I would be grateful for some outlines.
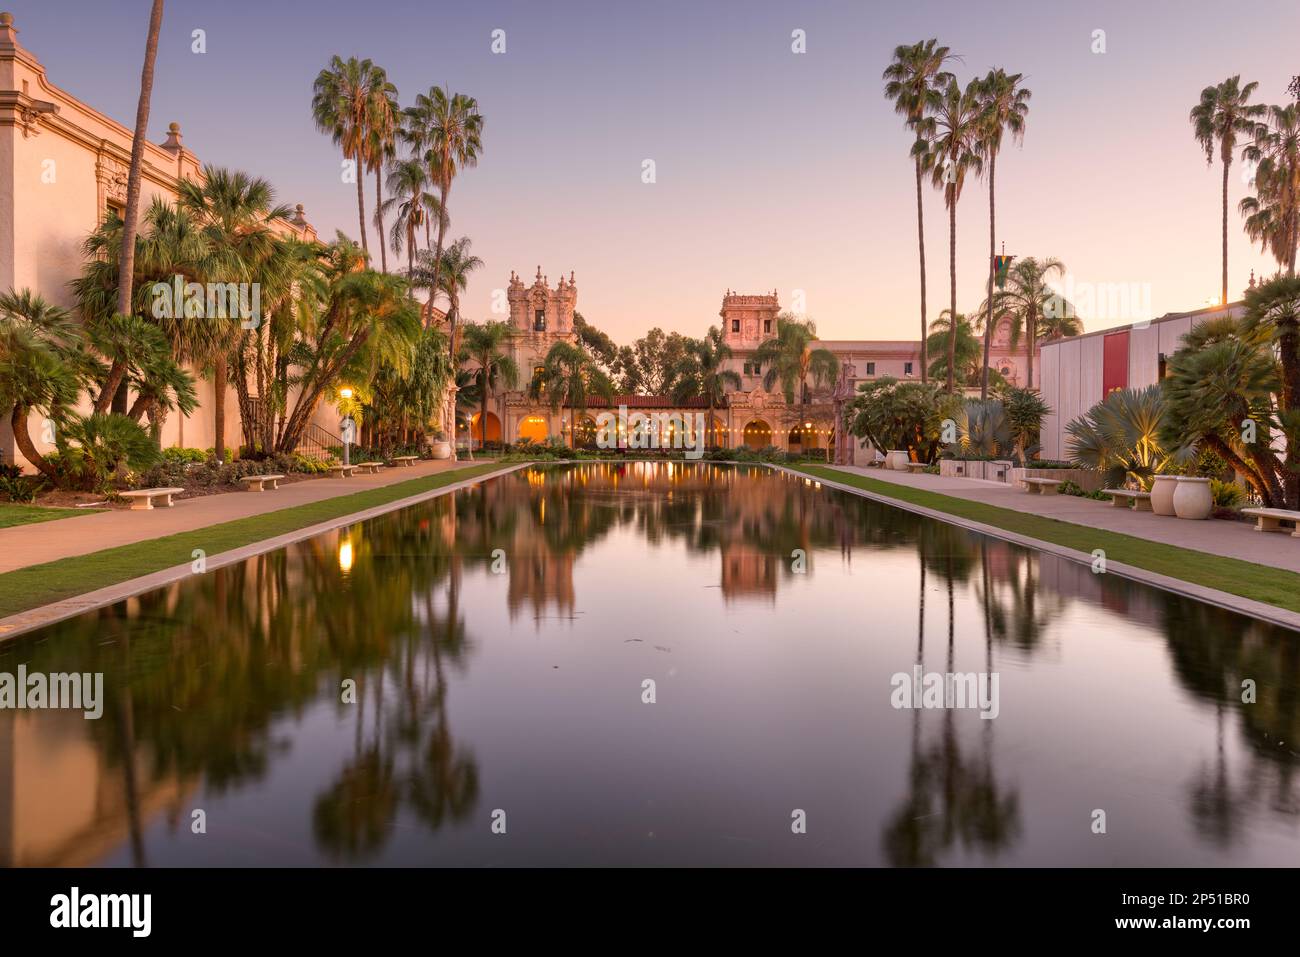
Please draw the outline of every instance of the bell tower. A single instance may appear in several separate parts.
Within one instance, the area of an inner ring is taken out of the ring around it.
[[[763,342],[776,336],[776,317],[780,309],[776,290],[769,294],[755,295],[744,295],[728,290],[724,296],[720,313],[724,342],[737,352],[754,350]]]
[[[518,332],[526,335],[550,339],[569,337],[573,334],[573,318],[576,305],[576,282],[572,270],[568,281],[561,275],[558,286],[551,288],[547,277],[543,275],[539,265],[533,285],[525,286],[521,278],[512,271],[507,289],[511,324]]]

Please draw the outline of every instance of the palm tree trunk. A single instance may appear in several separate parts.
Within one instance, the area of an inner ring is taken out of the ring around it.
[[[223,464],[225,460],[225,443],[224,439],[225,419],[225,397],[227,386],[227,365],[225,355],[221,355],[214,361],[213,387],[214,393],[214,456],[218,464]]]
[[[368,242],[364,210],[363,178],[364,165],[358,149],[357,155],[353,157],[356,167],[355,173],[361,243],[363,251],[368,252]]]
[[[981,385],[981,400],[987,400],[988,394],[989,368],[993,322],[993,292],[995,273],[995,190],[994,186],[996,161],[996,153],[990,155],[989,194],[989,274],[987,288],[987,309],[985,323]]]
[[[1026,321],[1027,365],[1027,381],[1026,388],[1033,389],[1033,379],[1034,357],[1036,349],[1037,329],[1037,305],[1031,304],[1028,310]]]
[[[144,145],[147,129],[164,0],[153,0],[143,63],[135,129],[133,135],[121,245],[119,257],[117,313],[130,315],[133,295],[134,261],[141,187],[141,173]],[[111,390],[106,390],[114,412],[126,412],[127,391],[120,386],[124,379],[119,378]]]
[[[486,420],[490,398],[490,389],[486,364],[484,367],[484,380],[483,395],[481,400],[480,423],[481,442],[480,449],[484,451],[486,444],[486,433],[487,431]]]
[[[120,361],[115,359],[111,364],[109,372],[94,405],[94,412],[102,414],[109,411],[112,405],[115,412],[120,411],[116,407],[118,403],[118,394],[122,385],[125,381],[126,366]],[[125,403],[125,393],[120,402]]]
[[[28,461],[57,486],[59,477],[53,466],[37,451],[28,431],[29,408],[18,403],[12,410],[10,422],[16,445]]]
[[[381,164],[376,164],[374,170],[376,182],[376,219],[381,260],[381,271],[387,274],[386,248],[382,201]]]
[[[428,317],[426,321],[426,327],[432,324],[433,303],[436,296],[440,279],[441,261],[444,246],[446,222],[445,214],[447,207],[447,200],[450,188],[450,180],[442,182],[440,191],[441,205],[444,215],[440,215],[437,236],[432,279],[432,287],[430,292]]]
[[[915,166],[918,224],[918,240],[920,271],[920,311],[921,327],[920,350],[921,378],[922,383],[928,382],[927,336],[928,332],[926,306],[926,280],[924,247],[922,171],[920,158],[918,156]]]
[[[957,328],[956,291],[956,197],[954,194],[950,207],[950,316],[947,358],[947,390],[950,394],[955,392],[955,359]]]
[[[1226,305],[1228,300],[1228,187],[1230,158],[1225,158],[1223,165],[1222,188],[1222,275],[1221,304]]]

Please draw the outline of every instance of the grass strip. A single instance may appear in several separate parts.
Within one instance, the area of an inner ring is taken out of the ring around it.
[[[81,509],[45,507],[21,504],[0,503],[0,528],[4,528],[64,519],[104,511],[104,509]]]
[[[837,482],[891,498],[1090,554],[1096,549],[1103,549],[1108,561],[1114,561],[1187,582],[1300,613],[1300,575],[1291,571],[1126,535],[884,481],[825,467],[795,465],[786,467],[815,478]]]
[[[0,575],[0,618],[193,561],[192,550],[199,546],[210,556],[488,473],[502,467],[496,462],[470,466],[372,489],[90,553],[18,569]]]

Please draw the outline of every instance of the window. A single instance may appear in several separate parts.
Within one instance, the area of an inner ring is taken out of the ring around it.
[[[545,331],[546,327],[545,314],[544,309],[535,309],[534,327],[534,331]]]
[[[875,362],[866,362],[866,374],[869,376],[874,376],[876,373],[876,366]]]
[[[120,203],[114,200],[108,200],[106,203],[106,212],[105,219],[115,217],[120,220],[124,220],[124,206]]]
[[[752,367],[750,362],[745,362],[743,370],[745,375],[747,376],[752,374]]]
[[[771,334],[771,319],[764,319],[764,334]]]
[[[909,376],[913,375],[914,364],[910,361],[904,363],[904,372],[905,376]]]
[[[1163,352],[1158,355],[1158,380],[1162,380],[1166,378],[1167,374],[1167,355]]]
[[[731,331],[734,333],[740,333],[740,321],[737,319],[733,319],[731,325]]]
[[[761,375],[761,364],[756,361],[753,365],[753,371],[754,375]]]

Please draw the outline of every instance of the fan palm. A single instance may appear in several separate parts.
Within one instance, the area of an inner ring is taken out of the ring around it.
[[[950,79],[932,114],[918,122],[918,141],[915,147],[924,165],[931,173],[933,185],[943,191],[945,204],[949,212],[950,268],[950,313],[956,314],[957,285],[956,272],[956,219],[957,207],[968,171],[978,174],[982,168],[980,141],[984,123],[979,81],[973,81],[963,90],[954,79]],[[956,344],[956,330],[954,326],[948,342],[948,370],[947,389],[951,394],[955,390]]]
[[[704,440],[717,439],[714,418],[714,409],[723,402],[728,388],[734,391],[741,389],[742,381],[738,373],[724,366],[732,355],[732,350],[724,341],[722,331],[716,326],[710,326],[704,338],[690,341],[687,347],[687,353],[674,372],[673,401],[679,405],[692,398],[703,398],[708,406]]]
[[[407,138],[417,156],[421,157],[429,168],[431,180],[438,186],[443,214],[447,215],[449,193],[455,176],[462,170],[476,166],[482,147],[481,137],[483,122],[476,99],[464,94],[449,94],[444,88],[434,86],[425,94],[417,95],[414,105],[405,111]],[[440,282],[446,222],[439,220],[436,245],[432,261],[432,292],[426,315],[426,325],[432,322],[432,299],[442,287]]]
[[[335,54],[313,83],[312,114],[318,130],[330,134],[334,142],[341,147],[344,157],[354,163],[353,173],[356,185],[361,248],[368,253],[368,247],[363,186],[363,174],[367,164],[377,94],[390,86],[383,71],[370,60],[352,57],[345,61]]]
[[[910,45],[901,45],[895,48],[892,61],[882,74],[885,85],[885,96],[894,102],[895,112],[904,117],[907,128],[918,134],[920,121],[938,106],[940,91],[953,79],[951,74],[943,70],[944,63],[953,58],[947,46],[940,46],[934,38]],[[927,363],[925,349],[927,330],[926,287],[922,180],[924,172],[922,154],[914,149],[912,153],[915,167],[920,271],[921,364],[923,381],[925,381]]]
[[[1189,117],[1197,141],[1205,151],[1207,166],[1213,162],[1216,143],[1222,164],[1222,250],[1221,303],[1226,305],[1228,294],[1228,194],[1229,172],[1238,136],[1254,137],[1255,119],[1263,114],[1265,107],[1258,104],[1252,105],[1247,102],[1258,86],[1256,81],[1241,85],[1239,75],[1235,75],[1218,84],[1202,90],[1198,104],[1191,109]]]
[[[1081,467],[1103,471],[1108,486],[1117,487],[1130,483],[1149,488],[1155,475],[1163,471],[1173,458],[1166,450],[1162,438],[1167,412],[1160,385],[1153,385],[1140,390],[1116,389],[1101,402],[1066,427],[1071,438],[1069,451],[1074,462]]]
[[[506,322],[469,323],[464,329],[464,342],[460,356],[461,363],[470,362],[479,388],[480,400],[480,448],[486,447],[487,438],[487,415],[493,389],[499,381],[508,389],[514,389],[518,382],[519,370],[514,358],[505,351],[513,334],[513,328]]]
[[[995,184],[996,162],[1005,131],[1018,143],[1022,141],[1029,100],[1033,93],[1019,85],[1023,74],[1009,74],[999,68],[990,71],[979,84],[978,93],[983,113],[983,129],[979,138],[978,146],[988,164],[989,206],[989,272],[981,381],[981,399],[987,399],[989,387],[989,362],[993,329],[992,306],[995,265]]]

